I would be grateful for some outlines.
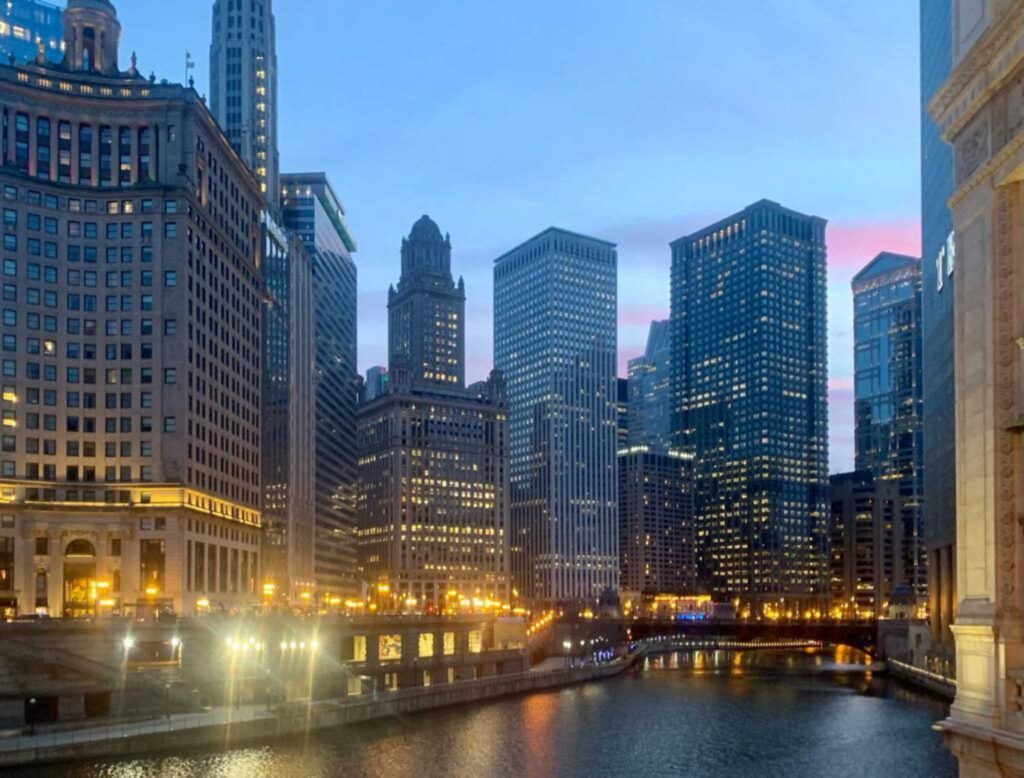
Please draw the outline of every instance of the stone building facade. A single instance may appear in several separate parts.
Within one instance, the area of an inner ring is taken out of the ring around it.
[[[398,288],[389,292],[389,378],[385,392],[361,406],[358,421],[359,478],[359,565],[364,581],[387,594],[380,606],[440,612],[510,604],[508,462],[506,382],[500,371],[492,371],[487,380],[464,386],[464,284],[454,282],[451,272],[451,242],[431,219],[423,215],[414,225],[401,247],[402,270]]]
[[[167,607],[180,612],[245,605],[255,597],[260,566],[260,369],[262,284],[259,265],[260,186],[232,150],[195,90],[142,78],[135,65],[119,70],[117,47],[121,27],[108,0],[71,0],[65,15],[65,62],[0,67],[2,258],[2,453],[0,457],[0,603],[6,610],[76,616]]]
[[[952,8],[953,70],[928,107],[954,154],[954,189],[949,201],[955,234],[954,288],[956,405],[956,614],[952,629],[956,647],[957,694],[948,719],[941,726],[965,776],[1024,775],[1024,621],[1024,592],[1021,517],[1024,513],[1024,468],[1021,460],[1024,428],[1024,310],[1021,293],[1024,261],[1024,0],[954,0]]]

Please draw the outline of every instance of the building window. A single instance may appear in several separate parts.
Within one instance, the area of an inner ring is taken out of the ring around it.
[[[165,570],[165,542],[161,539],[145,539],[140,541],[140,577],[141,587],[145,592],[153,588],[158,592],[162,592],[164,588]]]

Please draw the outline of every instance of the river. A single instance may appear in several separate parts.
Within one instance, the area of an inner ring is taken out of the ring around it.
[[[871,674],[861,653],[842,647],[819,652],[746,651],[683,652],[647,658],[643,667],[611,680],[313,734],[304,741],[288,741],[224,751],[58,766],[22,771],[27,776],[134,778],[144,776],[241,776],[245,778],[328,776],[398,778],[405,776],[503,777],[696,776],[815,778],[925,776],[933,778],[955,777],[956,763],[929,725],[946,715],[946,706],[932,697]]]

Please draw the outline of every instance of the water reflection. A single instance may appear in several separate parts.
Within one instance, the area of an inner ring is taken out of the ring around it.
[[[616,776],[620,775],[755,776],[807,777],[897,775],[956,776],[955,763],[929,725],[946,714],[941,702],[870,674],[870,659],[852,648],[829,651],[682,651],[650,657],[641,669],[614,680],[314,734],[307,741],[283,742],[219,753],[197,752],[185,757],[166,757],[53,768],[25,773],[36,776],[135,778],[142,776],[241,776],[245,778],[343,775],[376,778],[403,776]]]

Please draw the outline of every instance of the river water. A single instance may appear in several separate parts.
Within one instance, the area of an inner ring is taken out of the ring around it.
[[[223,751],[51,767],[21,772],[28,776],[90,777],[191,776],[291,777],[324,776],[391,778],[430,776],[481,777],[546,776],[712,776],[778,778],[956,776],[956,763],[929,725],[946,715],[946,707],[934,698],[869,673],[861,653],[842,647],[819,652],[746,651],[684,652],[648,658],[643,666],[616,679],[318,733],[305,739]]]

